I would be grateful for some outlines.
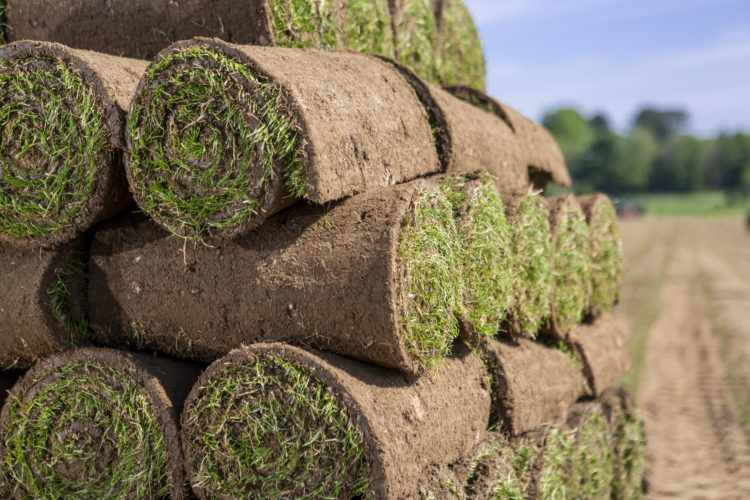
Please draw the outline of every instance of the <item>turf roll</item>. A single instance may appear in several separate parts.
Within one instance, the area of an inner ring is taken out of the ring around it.
[[[258,344],[238,349],[211,365],[190,392],[180,421],[188,477],[198,498],[254,498],[261,495],[272,498],[412,498],[430,486],[430,465],[457,460],[483,438],[489,413],[489,396],[484,381],[483,365],[478,356],[460,344],[438,369],[416,378],[340,356],[309,351],[283,344]]]
[[[564,195],[548,199],[553,246],[553,286],[551,306],[551,315],[544,328],[545,332],[558,338],[565,339],[568,333],[577,325],[582,322],[591,292],[591,275],[589,255],[589,231],[583,212],[574,195]]]
[[[517,140],[523,149],[523,159],[529,169],[531,181],[535,188],[542,190],[551,182],[564,187],[569,187],[573,184],[561,151],[554,138],[545,127],[529,119],[513,108],[488,95],[482,91],[465,85],[446,87],[446,90],[456,97],[483,109],[495,115],[504,121],[513,131]]]
[[[98,348],[83,348],[49,357],[39,362],[15,384],[0,414],[0,453],[6,498],[184,498],[187,492],[178,431],[178,419],[184,399],[200,373],[198,366],[149,356]]]
[[[387,0],[249,0],[240,2],[233,0],[133,0],[126,2],[102,2],[98,0],[7,0],[11,40],[34,39],[60,42],[75,47],[130,57],[150,59],[171,43],[197,36],[216,37],[239,44],[350,50],[390,55],[394,53],[393,33]]]
[[[509,435],[516,435],[531,431],[540,427],[544,424],[564,423],[572,406],[587,391],[587,382],[580,368],[572,357],[556,349],[524,339],[520,339],[516,342],[506,341],[491,341],[486,344],[484,355],[492,382],[493,414],[496,423]]]
[[[516,257],[516,270],[514,274],[514,298],[512,308],[505,329],[514,337],[535,338],[543,325],[550,315],[550,305],[553,289],[553,248],[548,207],[544,200],[539,194],[532,192],[515,200],[508,207],[508,216],[512,233],[511,238],[512,252]]]
[[[423,498],[427,500],[487,500],[532,498],[527,495],[530,484],[534,476],[534,470],[545,434],[541,432],[530,433],[522,437],[509,439],[506,435],[496,429],[487,433],[485,438],[460,460],[430,471],[434,485]]]
[[[590,232],[589,243],[589,254],[591,262],[591,295],[587,309],[587,314],[592,317],[597,317],[612,309],[618,300],[623,274],[623,256],[622,241],[618,225],[616,211],[614,205],[609,197],[603,194],[592,195],[579,197],[578,201],[583,209]]]
[[[84,240],[80,239],[49,250],[0,245],[0,266],[3,270],[0,280],[0,370],[23,370],[28,368],[37,360],[53,353],[89,342],[85,298],[87,258]]]
[[[389,0],[392,14],[395,46],[395,58],[402,64],[410,68],[422,78],[434,84],[440,85],[440,75],[438,67],[438,55],[435,51],[435,47],[438,36],[438,28],[434,10],[430,0]]]
[[[465,3],[461,0],[433,0],[437,8],[437,18],[438,31],[435,41],[435,50],[439,80],[442,86],[465,85],[480,90],[484,90],[486,86],[486,67],[481,38],[473,19]]]
[[[275,215],[250,235],[212,247],[184,244],[144,217],[130,216],[102,226],[94,236],[89,291],[92,329],[98,341],[110,346],[143,348],[181,357],[210,362],[242,344],[264,341],[283,341],[307,345],[413,373],[440,362],[450,351],[453,340],[459,335],[455,311],[460,291],[456,228],[451,204],[436,185],[424,179],[396,186],[371,190],[329,207],[301,204]]]
[[[613,436],[613,450],[615,458],[614,471],[612,486],[612,499],[617,500],[628,500],[641,498],[643,491],[643,484],[645,460],[645,449],[646,439],[644,425],[637,410],[633,406],[632,394],[626,388],[619,387],[606,390],[600,398],[609,421]]]
[[[130,186],[140,207],[171,232],[185,238],[231,237],[247,232],[275,212],[303,198],[322,204],[369,189],[401,182],[441,170],[427,116],[415,92],[394,69],[377,58],[351,53],[232,45],[218,40],[195,39],[174,44],[160,54],[142,78],[129,115],[127,169]]]
[[[135,90],[140,72],[147,66],[144,62],[71,49],[57,44],[38,42],[18,42],[0,47],[0,197],[0,240],[28,246],[50,245],[71,240],[97,222],[113,215],[132,204],[125,180],[121,160],[123,144],[124,112]]]
[[[574,408],[565,426],[553,428],[547,436],[541,462],[535,482],[536,498],[543,499],[576,498],[607,499],[611,498],[616,457],[613,448],[613,436],[607,419],[598,401],[578,403]]]
[[[505,214],[505,208],[492,178],[489,174],[483,172],[474,174],[447,175],[442,178],[441,187],[453,205],[457,218],[459,245],[460,276],[463,284],[460,314],[460,327],[462,335],[472,344],[477,344],[481,339],[495,338],[506,321],[513,302],[513,284],[517,258],[512,249],[512,230]]]
[[[453,96],[444,90],[427,82],[406,66],[394,60],[383,58],[400,72],[413,87],[427,112],[440,162],[443,172],[451,174],[476,172],[484,170],[493,176],[504,203],[509,203],[513,198],[528,192],[529,180],[528,170],[523,155],[523,144],[517,140],[510,126],[499,117]]]
[[[607,313],[599,318],[593,323],[580,325],[574,328],[569,335],[569,341],[584,364],[585,370],[592,392],[597,395],[616,384],[619,379],[630,370],[631,366],[630,352],[626,335],[618,325],[611,313]]]

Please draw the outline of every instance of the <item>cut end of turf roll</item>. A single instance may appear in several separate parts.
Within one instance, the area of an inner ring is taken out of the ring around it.
[[[438,55],[438,70],[442,86],[466,85],[479,90],[484,90],[486,86],[486,66],[481,39],[471,14],[462,0],[444,0],[442,14],[440,21],[440,30],[439,47],[435,48]]]
[[[430,0],[402,0],[395,2],[399,5],[394,17],[396,48],[396,58],[421,77],[434,84],[440,84],[440,79],[434,45],[438,35],[438,30],[434,10]]]
[[[578,198],[585,212],[590,231],[591,295],[588,311],[589,316],[597,317],[613,308],[618,299],[623,273],[623,257],[622,242],[617,220],[616,210],[612,202],[606,195],[599,194]]]
[[[553,247],[553,274],[552,313],[549,332],[558,337],[565,337],[570,330],[584,319],[584,314],[591,292],[591,282],[589,252],[589,231],[583,211],[573,195],[565,195],[549,200]]]
[[[397,255],[398,285],[398,309],[407,350],[425,367],[433,366],[442,358],[451,354],[452,344],[459,334],[458,321],[455,315],[460,299],[459,253],[457,231],[452,204],[438,188],[421,190],[414,198],[408,214],[402,225]]]
[[[569,498],[610,498],[612,488],[615,456],[612,448],[612,437],[606,418],[598,411],[594,410],[585,417],[578,427],[571,429],[553,429],[548,437],[537,488],[538,499]]]
[[[511,332],[514,336],[535,338],[543,324],[550,317],[550,304],[553,287],[553,276],[552,272],[553,250],[550,226],[549,213],[543,198],[537,194],[531,194],[522,198],[515,208],[511,220],[513,251],[517,258],[517,266],[516,281],[514,286],[515,294],[512,318],[510,325]]]
[[[129,149],[127,173],[137,203],[160,224],[174,234],[187,239],[201,239],[212,236],[234,236],[253,228],[276,209],[289,203],[289,197],[301,198],[307,190],[304,146],[297,122],[280,86],[253,68],[250,60],[228,44],[215,40],[196,39],[176,44],[161,53],[142,78],[128,118],[127,134]]]
[[[262,495],[268,498],[353,498],[370,496],[371,476],[363,439],[340,395],[316,375],[304,356],[281,357],[270,351],[259,353],[240,348],[209,367],[189,396],[182,417],[182,434],[189,478],[195,492],[202,498],[253,498]]]
[[[0,456],[3,468],[3,481],[10,498],[163,498],[182,490],[182,476],[175,421],[165,415],[170,412],[162,389],[142,374],[128,356],[110,350],[85,348],[74,352],[50,357],[35,366],[13,388],[0,415]]]
[[[513,281],[516,257],[512,248],[512,231],[505,214],[505,207],[499,196],[493,179],[487,172],[476,175],[463,175],[447,176],[440,185],[452,204],[458,220],[458,252],[460,275],[463,285],[461,306],[462,328],[473,342],[484,338],[494,338],[501,329],[501,325],[506,321],[513,301]]]
[[[120,143],[120,136],[113,137],[111,130],[119,130],[120,117],[114,105],[101,90],[101,82],[81,59],[73,55],[71,50],[61,45],[41,42],[17,42],[0,48],[0,240],[48,245],[68,241],[94,223],[104,208],[112,180],[111,164],[115,159],[115,147]]]

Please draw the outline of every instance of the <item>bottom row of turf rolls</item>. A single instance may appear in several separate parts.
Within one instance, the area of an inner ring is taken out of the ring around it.
[[[239,349],[210,365],[202,374],[200,366],[134,353],[96,348],[83,348],[47,358],[26,373],[11,390],[0,415],[1,497],[7,498],[186,498],[191,490],[200,498],[442,498],[446,495],[461,498],[637,498],[641,490],[643,430],[622,393],[574,405],[566,424],[547,426],[509,441],[501,431],[486,431],[491,407],[485,367],[477,353],[461,345],[439,370],[416,378],[333,355],[280,344],[260,344]],[[456,478],[463,470],[466,475],[462,482]]]

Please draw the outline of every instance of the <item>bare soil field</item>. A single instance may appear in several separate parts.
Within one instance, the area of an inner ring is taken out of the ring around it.
[[[625,381],[635,392],[646,425],[648,498],[713,499],[750,499],[750,320],[750,236],[742,219],[647,219],[622,222],[626,261],[626,275],[620,303],[616,310],[618,321],[630,332],[635,371]]]

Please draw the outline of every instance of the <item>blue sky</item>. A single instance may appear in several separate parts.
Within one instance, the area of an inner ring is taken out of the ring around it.
[[[691,132],[708,136],[719,131],[750,130],[750,0],[465,0],[482,35],[488,66],[488,92],[538,120],[545,110],[565,105],[573,105],[588,113],[603,111],[615,127],[622,129],[628,126],[635,112],[645,103],[659,108],[680,107],[689,111]]]

